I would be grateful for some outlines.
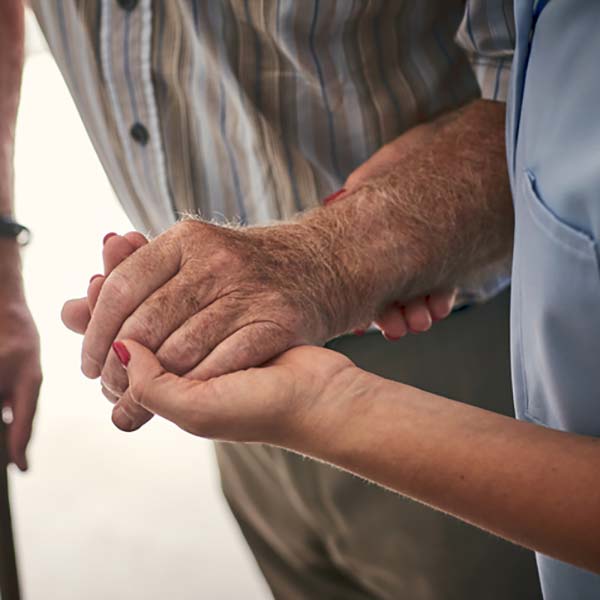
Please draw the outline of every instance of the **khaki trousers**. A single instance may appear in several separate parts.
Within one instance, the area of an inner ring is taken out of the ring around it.
[[[283,450],[261,445],[217,444],[217,454],[225,496],[277,600],[534,600],[541,597],[533,554],[454,519],[339,470]],[[488,303],[457,312],[427,333],[388,344],[379,333],[339,338],[328,345],[350,357],[359,366],[374,373],[500,413],[513,415],[509,360],[509,299],[507,291]]]

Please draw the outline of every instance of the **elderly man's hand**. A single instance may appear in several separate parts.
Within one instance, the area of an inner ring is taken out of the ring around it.
[[[291,347],[309,342],[320,343],[343,330],[328,329],[328,321],[321,316],[336,309],[329,305],[329,295],[319,298],[314,285],[319,279],[310,277],[323,271],[323,261],[309,252],[302,265],[304,239],[297,240],[298,248],[290,247],[283,227],[233,230],[191,221],[180,224],[148,246],[138,240],[133,246],[118,235],[107,241],[104,252],[105,270],[110,276],[93,278],[88,293],[89,314],[94,311],[89,326],[84,315],[77,319],[74,315],[87,312],[71,302],[66,305],[63,317],[68,326],[79,331],[87,330],[84,346],[83,369],[91,377],[101,374],[106,396],[115,401],[126,391],[127,381],[109,349],[113,340],[126,337],[138,340],[157,352],[161,361],[170,371],[196,379],[204,379],[260,364]],[[446,317],[451,307],[452,294],[438,294],[442,307],[437,314],[430,307],[434,297],[413,302],[406,322],[399,323],[405,312],[394,305],[385,311],[382,321],[416,331],[429,328],[432,319]],[[117,404],[113,418],[118,426],[126,430],[140,427],[150,416],[126,394]],[[102,319],[97,316],[103,304],[109,309]],[[135,254],[117,266],[128,254],[139,248]],[[153,278],[147,278],[150,266]],[[423,315],[428,324],[422,325]]]
[[[261,364],[291,347],[309,342],[321,343],[348,328],[336,321],[334,291],[328,284],[326,261],[315,255],[302,237],[296,235],[293,225],[243,230],[228,229],[189,220],[174,227],[151,243],[141,248],[112,271],[104,283],[85,334],[82,365],[85,374],[92,377],[102,376],[103,385],[118,396],[127,389],[127,380],[114,355],[108,351],[114,339],[131,338],[156,351],[163,365],[170,371],[197,379],[206,379],[229,372]],[[139,424],[122,421],[118,425],[129,430]],[[131,405],[126,396],[119,404]],[[131,416],[130,411],[125,411],[124,419]]]
[[[138,249],[147,244],[147,240],[139,233],[132,232],[122,236],[110,234],[106,237],[103,247],[103,259],[105,275],[95,275],[90,281],[86,298],[69,301],[65,304],[62,315],[64,323],[72,330],[83,334],[86,330],[106,277],[120,264]],[[432,322],[446,316],[450,310],[453,299],[452,294],[434,294],[429,297],[416,300],[405,306],[391,304],[376,322],[386,337],[393,339],[399,338],[408,331],[419,332],[428,329]],[[127,417],[139,427],[152,416],[143,407],[127,398],[118,407],[126,411]],[[116,403],[120,397],[103,386],[103,393],[111,402]],[[124,420],[117,409],[115,416],[116,423],[121,424]]]

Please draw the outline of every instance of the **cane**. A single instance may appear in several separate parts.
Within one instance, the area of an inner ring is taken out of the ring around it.
[[[1,600],[20,600],[19,585],[11,517],[7,474],[8,456],[6,441],[6,427],[1,417],[0,420],[0,596]]]

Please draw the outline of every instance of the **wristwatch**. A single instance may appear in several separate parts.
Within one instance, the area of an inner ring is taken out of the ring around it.
[[[10,217],[4,216],[0,216],[0,238],[8,238],[15,239],[19,245],[24,246],[28,244],[31,238],[31,233],[29,229],[15,221]]]

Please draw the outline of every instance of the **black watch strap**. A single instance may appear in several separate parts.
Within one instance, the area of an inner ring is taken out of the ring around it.
[[[31,237],[31,233],[29,229],[13,220],[12,218],[4,216],[0,216],[0,238],[10,238],[15,239],[19,244],[23,246],[28,244]]]

